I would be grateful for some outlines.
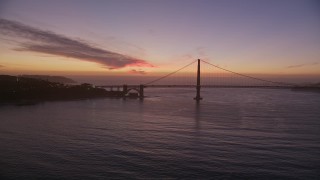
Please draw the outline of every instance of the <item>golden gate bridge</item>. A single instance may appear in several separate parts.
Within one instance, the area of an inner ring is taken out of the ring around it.
[[[296,84],[274,81],[269,80],[235,72],[203,60],[198,59],[180,68],[175,71],[154,79],[145,83],[138,85],[102,85],[97,87],[105,88],[109,88],[112,92],[114,88],[122,92],[123,97],[127,97],[130,92],[135,91],[140,99],[145,98],[144,91],[145,88],[196,88],[196,95],[194,99],[199,102],[202,99],[201,94],[201,88],[270,88],[274,89],[285,88],[291,88],[297,85]],[[175,78],[172,77],[195,64],[197,65],[196,70],[196,77],[190,76],[191,72],[183,73]],[[210,68],[203,71],[203,66],[201,69],[201,64],[205,64]],[[182,81],[187,80],[188,82]],[[171,80],[166,80],[171,78]]]

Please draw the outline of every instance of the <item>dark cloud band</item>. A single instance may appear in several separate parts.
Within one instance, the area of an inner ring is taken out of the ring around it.
[[[295,65],[287,66],[287,68],[298,68],[306,66],[318,65],[320,63],[318,62],[314,62],[310,63],[307,63]]]
[[[4,19],[0,19],[0,33],[6,36],[23,40],[25,41],[19,41],[19,48],[16,50],[25,51],[29,51],[42,53],[60,56],[73,58],[81,60],[93,62],[101,64],[101,65],[110,69],[115,69],[124,67],[129,66],[148,67],[152,67],[154,66],[144,60],[139,59],[135,58],[125,55],[94,47],[89,44],[85,42],[66,37],[67,36],[60,35],[53,32],[47,31],[42,30],[25,25],[21,23]]]
[[[137,70],[133,69],[128,72],[134,74],[139,74],[143,75],[147,73],[146,72],[142,70]]]

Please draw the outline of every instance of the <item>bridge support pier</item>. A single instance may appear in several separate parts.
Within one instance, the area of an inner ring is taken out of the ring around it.
[[[196,93],[196,97],[194,99],[198,102],[203,99],[202,98],[200,95],[200,91],[201,87],[200,82],[200,59],[198,59],[197,75],[197,84],[196,88],[197,92]]]
[[[139,88],[139,98],[142,99],[144,98],[144,85],[141,84]]]
[[[127,93],[128,91],[128,86],[125,84],[124,83],[122,91],[122,95],[124,98]]]

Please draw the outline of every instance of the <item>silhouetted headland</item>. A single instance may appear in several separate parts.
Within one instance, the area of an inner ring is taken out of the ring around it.
[[[75,83],[77,82],[72,79],[65,77],[61,76],[57,76],[41,75],[22,75],[19,77],[22,77],[36,79],[44,80],[52,82],[62,83],[69,84]]]
[[[14,103],[18,105],[25,105],[34,104],[38,102],[45,101],[64,100],[85,99],[90,98],[113,97],[122,97],[123,95],[121,91],[108,91],[102,88],[94,87],[93,85],[86,83],[79,85],[75,85],[65,84],[57,82],[52,82],[47,80],[43,80],[43,78],[38,78],[41,76],[34,76],[37,78],[33,78],[25,76],[18,76],[0,75],[0,103]]]
[[[299,91],[304,91],[319,92],[320,94],[320,83],[316,83],[314,84],[302,85],[293,87],[292,90]]]

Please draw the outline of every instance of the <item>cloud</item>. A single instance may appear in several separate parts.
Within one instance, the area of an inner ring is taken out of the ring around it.
[[[2,68],[6,66],[0,65],[0,68]]]
[[[287,68],[298,68],[306,66],[310,66],[317,65],[320,63],[318,62],[314,62],[310,63],[306,63],[302,64],[294,65],[287,66]]]
[[[149,63],[144,60],[135,58],[122,54],[118,53],[95,47],[86,42],[74,39],[61,35],[55,33],[50,31],[46,31],[25,25],[21,23],[4,19],[0,19],[0,33],[8,37],[19,39],[19,47],[14,50],[21,51],[29,51],[36,52],[53,55],[73,58],[85,61],[94,62],[100,64],[106,68],[113,69],[122,68],[127,66],[144,67],[155,67]]]
[[[146,74],[146,72],[142,70],[137,70],[133,69],[129,71],[129,73],[138,74],[142,74],[142,75]]]

